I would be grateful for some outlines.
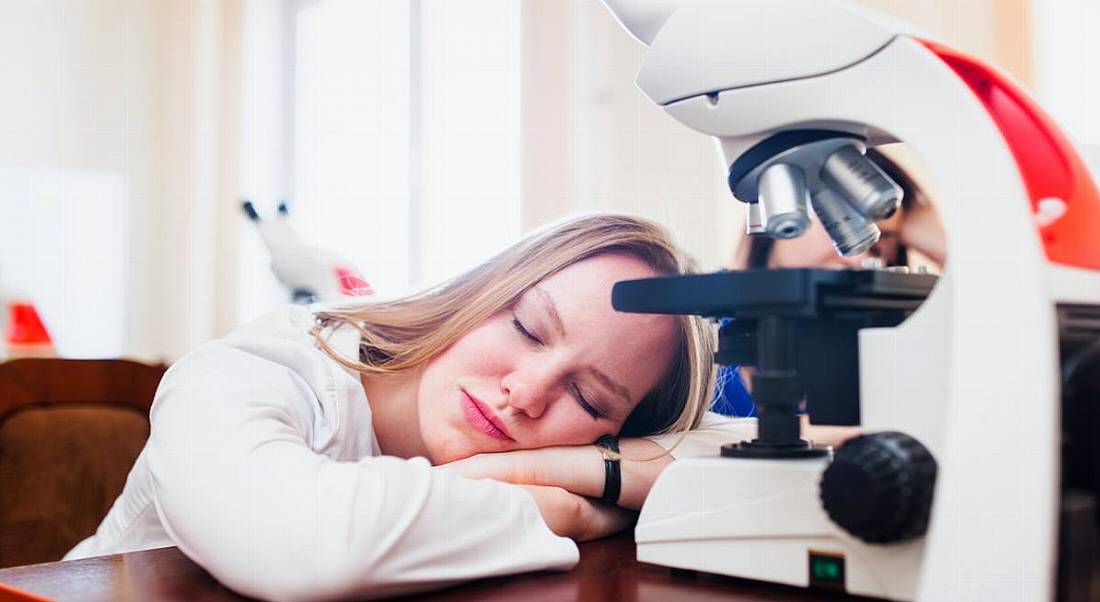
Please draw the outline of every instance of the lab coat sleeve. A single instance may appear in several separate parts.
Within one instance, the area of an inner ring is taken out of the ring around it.
[[[148,447],[156,510],[164,527],[183,552],[227,586],[246,595],[273,600],[321,600],[372,597],[438,587],[468,579],[541,569],[567,569],[576,563],[579,553],[573,541],[554,535],[544,523],[531,496],[518,487],[491,481],[474,481],[431,468],[425,459],[406,460],[381,456],[341,462],[315,452],[306,444],[313,412],[319,411],[304,380],[284,366],[219,343],[210,343],[184,359],[169,372],[158,391],[151,417],[152,432]]]
[[[719,455],[721,446],[727,443],[746,441],[755,438],[757,433],[757,418],[738,418],[725,416],[712,412],[707,412],[699,425],[694,429],[684,432],[647,437],[667,450],[672,457],[676,459],[710,456]]]

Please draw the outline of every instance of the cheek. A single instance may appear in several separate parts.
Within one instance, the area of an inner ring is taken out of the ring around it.
[[[545,421],[541,425],[539,439],[542,445],[583,445],[591,443],[615,427],[608,427],[606,422],[598,423],[592,420],[587,414],[582,412],[578,415],[565,416],[563,411],[563,419],[557,422]]]
[[[596,421],[571,398],[563,398],[553,405],[548,412],[532,425],[537,431],[538,446],[565,445],[584,445],[594,443],[601,435],[617,433],[622,425],[604,420]]]
[[[433,463],[465,457],[482,450],[471,449],[466,438],[455,434],[456,424],[461,424],[463,420],[459,404],[459,386],[474,384],[487,390],[500,380],[509,368],[511,359],[518,351],[503,337],[507,332],[498,324],[489,322],[471,331],[429,362],[422,375],[416,401],[421,432]]]
[[[834,254],[830,244],[822,240],[812,231],[799,238],[776,241],[769,263],[771,267],[812,267],[824,264]]]
[[[499,373],[508,367],[507,359],[517,353],[501,335],[501,327],[488,324],[472,331],[457,341],[433,361],[439,374],[454,377],[473,376]]]

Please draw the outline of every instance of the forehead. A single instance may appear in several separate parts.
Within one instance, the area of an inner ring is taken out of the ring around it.
[[[599,319],[620,319],[629,322],[646,321],[657,321],[668,317],[649,314],[629,314],[616,311],[611,304],[611,292],[614,284],[619,281],[657,276],[654,270],[640,260],[627,254],[614,253],[601,255],[579,261],[546,278],[537,284],[537,289],[546,292],[552,298],[560,313],[579,311],[580,315],[573,317],[595,321]],[[530,290],[523,297],[539,297],[538,290]]]
[[[655,386],[675,353],[677,330],[676,317],[666,315],[625,313],[614,310],[611,304],[611,290],[616,281],[657,276],[654,270],[638,259],[626,254],[606,254],[580,261],[545,279],[522,297],[522,304],[543,312],[540,290],[544,292],[556,308],[566,332],[566,344],[576,350],[596,368],[605,372],[629,389],[635,401]]]

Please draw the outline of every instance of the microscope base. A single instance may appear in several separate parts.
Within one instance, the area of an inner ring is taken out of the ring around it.
[[[820,587],[893,600],[914,600],[925,538],[897,544],[871,545],[849,535],[830,521],[819,500],[818,482],[830,459],[759,460],[715,457],[680,460],[669,465],[655,484],[641,512],[635,533],[638,560],[665,566],[804,587]]]

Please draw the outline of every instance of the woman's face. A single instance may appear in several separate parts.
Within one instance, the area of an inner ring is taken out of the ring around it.
[[[600,435],[615,434],[642,397],[655,387],[673,359],[678,335],[676,319],[671,316],[620,313],[611,308],[611,288],[616,281],[655,276],[653,270],[629,254],[609,253],[577,262],[526,291],[514,306],[486,320],[430,362],[422,374],[418,394],[418,417],[421,435],[433,463],[440,464],[480,453],[594,442]]]

